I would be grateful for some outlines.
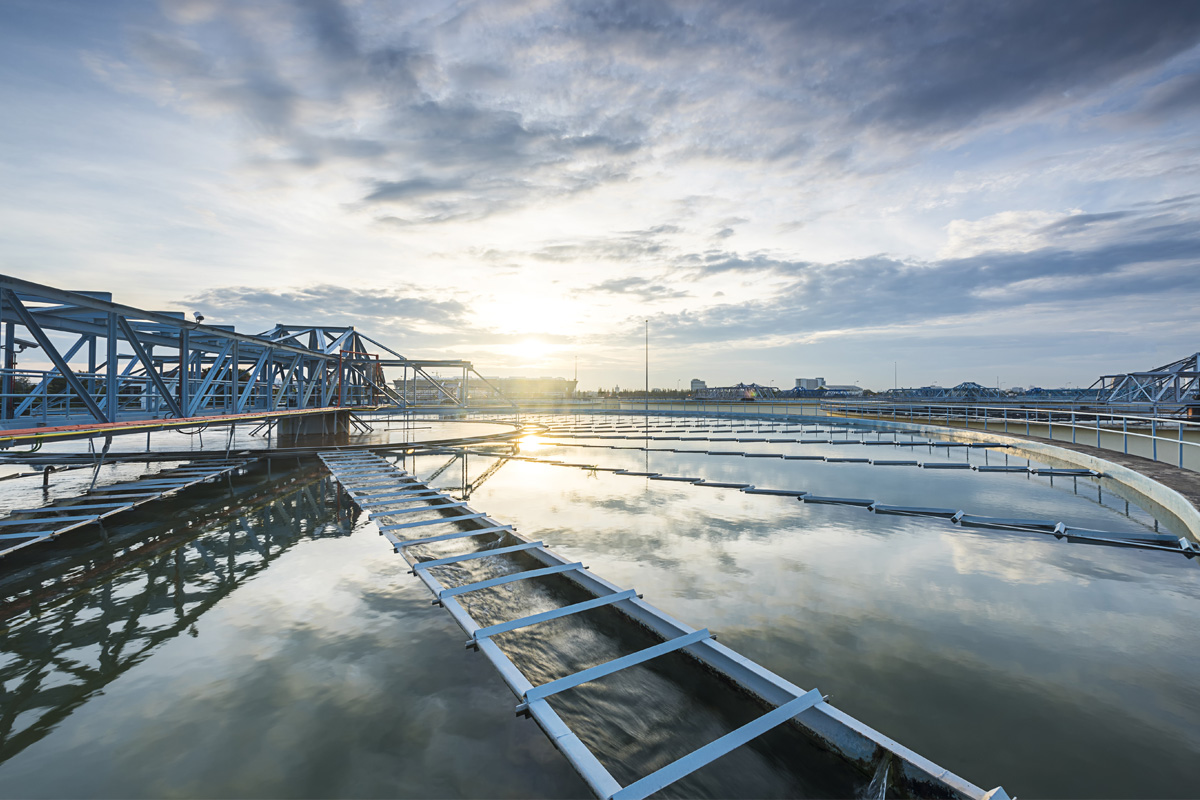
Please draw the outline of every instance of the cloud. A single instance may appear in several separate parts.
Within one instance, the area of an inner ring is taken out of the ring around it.
[[[1182,114],[1193,114],[1200,110],[1200,70],[1177,76],[1152,90],[1137,110],[1137,114],[1151,121],[1159,121],[1176,117]]]
[[[843,48],[840,78],[830,80],[829,88],[851,89],[862,103],[852,116],[859,123],[903,131],[955,129],[988,115],[1052,101],[1061,103],[1103,88],[1124,76],[1139,73],[1193,47],[1200,32],[1200,7],[1186,0],[1144,6],[1099,1],[1049,5],[1035,0],[1020,0],[986,7],[915,2],[900,4],[770,4],[767,11],[804,38],[824,42],[826,49]]]
[[[793,171],[798,182],[879,176],[908,167],[914,153],[978,124],[1062,112],[1126,77],[1143,75],[1191,48],[1200,37],[1200,7],[1193,2],[1049,4],[1028,0],[978,7],[916,1],[901,3],[673,2],[556,2],[498,7],[488,3],[386,5],[372,2],[190,0],[168,4],[164,20],[134,36],[129,59],[96,65],[108,80],[192,113],[239,120],[247,162],[286,184],[323,169],[359,186],[359,201],[341,206],[383,222],[381,229],[481,219],[635,180],[649,171],[713,158]],[[1165,82],[1145,113],[1169,115],[1189,108],[1194,74]],[[713,238],[726,240],[738,230],[734,222],[718,222]]]
[[[328,325],[332,327],[354,326],[370,336],[376,328],[384,327],[392,334],[410,334],[422,329],[456,327],[464,326],[467,308],[458,300],[439,300],[423,296],[412,296],[385,289],[358,289],[326,284],[281,291],[238,286],[210,289],[188,298],[187,305],[203,310],[210,321],[216,323],[224,320],[259,321],[264,329],[277,324]]]
[[[877,256],[830,263],[796,262],[761,257],[746,259],[734,253],[714,254],[713,263],[729,269],[752,271],[767,269],[790,281],[762,297],[696,309],[661,313],[653,320],[664,338],[681,345],[714,342],[735,346],[756,338],[817,341],[825,337],[859,333],[883,341],[887,329],[905,325],[935,331],[947,320],[969,319],[971,315],[1007,314],[1017,325],[1037,309],[1059,309],[1063,317],[1092,308],[1093,326],[1108,327],[1103,314],[1122,309],[1130,315],[1161,305],[1163,317],[1179,318],[1193,331],[1200,328],[1188,315],[1167,310],[1193,306],[1200,298],[1200,232],[1192,219],[1167,216],[1157,211],[1127,211],[1099,214],[1073,214],[1047,222],[1041,214],[1026,218],[1027,232],[1023,247],[986,250],[959,257],[927,261]],[[1092,229],[1096,226],[1112,226],[1099,235]],[[1061,336],[1065,331],[1046,331],[1046,335]]]
[[[1074,233],[1095,225],[1114,221],[1130,217],[1132,212],[1124,211],[1087,214],[1076,214],[1063,218],[1040,229],[1037,233],[1042,234],[1053,234],[1065,232]]]
[[[635,296],[644,302],[648,302],[657,300],[683,298],[691,295],[688,291],[673,289],[661,283],[656,283],[641,277],[628,277],[605,281],[578,292],[575,294],[600,293],[605,293]]]
[[[126,34],[96,37],[80,13],[50,38],[52,12],[24,3],[14,17],[41,15],[17,33],[0,31],[18,93],[30,98],[63,85],[91,98],[89,114],[78,113],[67,93],[13,107],[13,126],[26,132],[1,165],[19,185],[5,210],[20,222],[4,255],[20,265],[70,261],[71,281],[138,253],[143,274],[168,275],[158,260],[215,264],[195,280],[240,284],[193,295],[209,317],[281,322],[317,319],[403,334],[422,344],[493,344],[514,320],[555,315],[549,329],[601,341],[648,303],[677,343],[728,343],[730,359],[780,341],[893,341],[920,324],[934,331],[1003,313],[1014,328],[1099,308],[1087,330],[1108,326],[1147,340],[1158,315],[1109,311],[1190,302],[1195,298],[1198,148],[1194,136],[1200,8],[1195,2],[1057,4],[1019,0],[982,6],[915,0],[864,2],[557,0],[523,3],[356,0],[163,0],[162,5],[125,5],[110,24]],[[446,294],[336,288],[404,285],[431,270],[445,271]],[[240,286],[253,265],[263,265],[262,283],[308,287],[277,293]],[[44,139],[56,141],[78,130],[73,152],[43,162]],[[94,144],[127,135],[121,159],[96,156]],[[74,251],[54,240],[67,218],[78,232]],[[62,81],[80,48],[89,76]]]

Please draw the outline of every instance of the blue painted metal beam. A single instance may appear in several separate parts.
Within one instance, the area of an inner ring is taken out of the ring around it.
[[[532,549],[544,546],[541,541],[525,543],[508,547],[479,551],[426,561],[417,562],[413,566],[414,570],[432,568],[460,562],[499,555],[503,555]],[[406,526],[401,526],[387,526],[388,530]],[[380,530],[385,530],[381,526]]]
[[[540,577],[584,569],[582,562],[574,562],[546,567],[527,570],[469,584],[443,589],[438,595],[439,600],[443,600],[479,590]]]
[[[765,714],[733,731],[625,787],[611,795],[611,800],[641,800],[690,774],[800,714],[823,700],[821,693],[814,688],[803,695]]]
[[[636,591],[631,589],[556,609],[531,615],[481,628],[474,632],[473,638],[477,639],[491,636],[594,609],[607,606],[636,596]]]
[[[640,664],[663,655],[671,653],[712,637],[711,633],[705,628],[669,640],[637,652],[534,687],[526,692],[525,701],[530,702],[543,699],[583,684]]]

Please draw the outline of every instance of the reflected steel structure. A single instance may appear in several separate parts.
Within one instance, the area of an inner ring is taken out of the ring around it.
[[[4,632],[0,646],[0,763],[48,735],[63,719],[166,642],[190,629],[208,610],[303,539],[349,536],[351,509],[339,508],[322,469],[310,469],[271,481],[233,484],[226,493],[191,508],[191,518],[123,529],[108,539],[102,529],[94,539],[95,544],[64,564],[58,559],[35,568],[27,578],[1,590],[0,627]]]
[[[86,700],[150,655],[157,647],[191,628],[210,608],[304,539],[348,536],[361,512],[354,506],[339,506],[339,495],[324,468],[308,467],[274,479],[230,482],[228,490],[190,507],[188,521],[166,520],[148,530],[140,524],[115,528],[111,534],[100,528],[86,542],[75,540],[78,555],[46,561],[7,586],[0,586],[0,630],[5,631],[0,646],[0,763],[44,737]],[[468,496],[508,461],[503,456],[472,482],[468,478],[466,453],[456,452],[439,474],[455,463],[462,463],[462,484],[453,490]]]
[[[0,370],[0,428],[9,429],[115,423],[142,420],[175,420],[284,412],[417,406],[416,398],[402,388],[410,382],[434,387],[438,405],[467,406],[468,394],[447,388],[429,369],[449,369],[482,379],[467,360],[411,360],[349,326],[279,325],[259,335],[237,333],[232,326],[204,324],[201,314],[189,321],[182,312],[149,311],[113,302],[110,292],[67,291],[0,274],[0,325],[3,331],[3,361]],[[405,377],[397,390],[384,379],[384,368],[401,368]],[[21,369],[21,361],[32,360],[47,368]]]

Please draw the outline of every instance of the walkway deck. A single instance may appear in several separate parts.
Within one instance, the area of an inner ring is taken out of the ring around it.
[[[342,451],[320,455],[337,481],[349,492],[355,504],[377,522],[379,531],[406,560],[433,595],[435,605],[442,605],[469,637],[467,645],[484,653],[519,700],[517,712],[533,717],[599,798],[645,798],[779,725],[792,721],[828,748],[867,772],[881,752],[891,753],[899,764],[898,777],[918,795],[1001,800],[1009,797],[1001,788],[986,792],[828,705],[816,689],[805,691],[715,641],[708,629],[695,630],[640,599],[634,590],[623,589],[589,572],[581,562],[572,562],[537,541],[529,541],[504,524],[433,488],[377,455]],[[774,706],[774,710],[623,787],[546,701],[558,693],[675,651],[686,652],[748,693]],[[495,635],[600,607],[609,606],[662,637],[662,642],[635,653],[534,686],[492,639]],[[570,580],[593,595],[590,600],[488,626],[480,626],[459,599],[462,595],[487,588],[554,574]],[[445,586],[431,571],[438,567],[517,553],[527,554],[544,566],[458,586]],[[419,560],[405,551],[414,546],[482,536],[489,537],[483,549],[430,560]],[[453,526],[449,532],[429,530],[434,526]],[[495,548],[503,540],[518,543]]]
[[[60,500],[49,505],[36,508],[14,510],[0,522],[0,545],[0,558],[28,547],[54,539],[64,534],[102,521],[135,508],[177,493],[188,488],[243,469],[256,459],[238,459],[219,463],[186,464],[136,480],[106,486],[90,491],[84,495]]]

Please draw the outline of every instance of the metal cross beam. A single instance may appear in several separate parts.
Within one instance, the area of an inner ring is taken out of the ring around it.
[[[199,418],[244,413],[423,405],[469,405],[471,394],[465,388],[465,377],[476,372],[469,361],[437,362],[411,360],[348,326],[279,325],[259,335],[239,334],[230,326],[204,324],[200,315],[193,322],[180,312],[149,311],[113,302],[110,294],[102,292],[71,292],[0,274],[0,429],[56,428],[146,420]],[[384,368],[402,370],[433,391],[431,398],[391,387]],[[432,364],[462,370],[464,381],[457,385],[428,373]]]

